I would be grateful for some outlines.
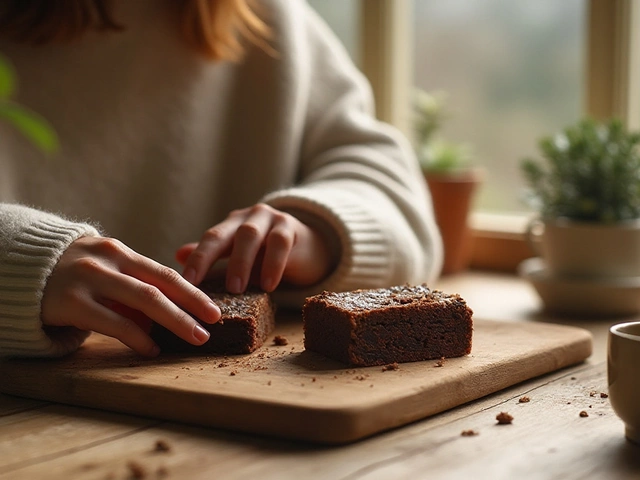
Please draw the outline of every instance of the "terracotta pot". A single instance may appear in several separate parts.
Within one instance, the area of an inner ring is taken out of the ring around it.
[[[483,171],[479,169],[470,169],[455,173],[439,173],[425,172],[425,178],[431,193],[436,221],[438,225],[442,236],[444,247],[444,261],[442,271],[443,275],[459,272],[467,268],[470,261],[472,249],[472,237],[468,222],[469,214],[473,203],[474,195],[483,178]]]

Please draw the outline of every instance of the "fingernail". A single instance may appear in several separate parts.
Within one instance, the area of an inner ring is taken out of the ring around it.
[[[210,336],[209,332],[203,328],[203,327],[198,324],[197,323],[194,327],[193,332],[193,337],[201,344],[205,343],[208,340]]]
[[[232,277],[228,282],[227,287],[229,291],[229,292],[238,294],[242,292],[242,283],[240,278],[238,277]]]
[[[183,278],[189,282],[190,283],[194,284],[196,277],[196,270],[192,267],[188,267],[184,270],[183,274]]]

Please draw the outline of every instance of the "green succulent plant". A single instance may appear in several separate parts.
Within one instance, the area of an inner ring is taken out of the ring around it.
[[[43,152],[49,154],[55,152],[58,148],[58,139],[54,130],[51,126],[42,116],[31,110],[14,102],[12,98],[16,91],[17,80],[13,67],[7,59],[0,55],[0,118],[18,130],[38,148]]]
[[[415,151],[423,171],[434,173],[450,173],[459,171],[470,166],[472,155],[467,145],[450,142],[438,137],[437,134],[444,122],[449,117],[445,108],[446,104],[446,96],[444,92],[429,93],[416,87],[413,98]]]
[[[564,217],[575,221],[609,223],[640,218],[640,154],[638,147],[640,140],[640,132],[629,131],[618,118],[603,122],[598,122],[592,119],[583,119],[574,125],[568,126],[559,133],[541,138],[538,145],[542,158],[526,157],[521,162],[521,170],[528,185],[525,201],[545,218]]]

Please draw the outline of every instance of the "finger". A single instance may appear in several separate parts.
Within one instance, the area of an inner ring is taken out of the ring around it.
[[[169,302],[178,305],[199,319],[207,323],[214,323],[218,321],[221,315],[219,307],[203,292],[188,282],[174,270],[139,254],[134,253],[128,261],[124,261],[120,266],[120,271],[127,276],[137,279],[143,283],[158,289]],[[144,288],[136,284],[129,283],[131,288]],[[127,304],[127,305],[135,308],[135,305]],[[173,311],[177,310],[174,304]],[[150,317],[156,321],[160,321],[155,318]]]
[[[260,283],[262,289],[267,292],[272,292],[278,285],[281,281],[288,259],[293,247],[295,239],[294,227],[287,217],[282,217],[276,220],[265,241],[266,246],[262,264]]]
[[[243,292],[247,287],[253,266],[256,260],[257,255],[271,227],[272,221],[272,215],[267,209],[255,209],[251,215],[237,229],[233,243],[233,247],[228,262],[226,287],[229,292],[237,294]]]
[[[95,301],[93,298],[87,298],[86,301],[79,301],[74,310],[74,316],[77,318],[72,322],[77,328],[94,331],[117,339],[140,355],[151,357],[157,356],[160,350],[153,340],[134,322]]]
[[[125,306],[139,311],[191,344],[200,345],[206,342],[209,338],[209,333],[191,316],[168,299],[159,288],[130,276],[116,272],[104,275],[101,281],[100,293],[106,298],[117,302]]]
[[[179,248],[176,252],[175,257],[179,264],[183,266],[185,265],[190,254],[194,251],[198,244],[196,242],[192,242],[184,245]]]
[[[197,285],[202,281],[210,268],[223,253],[231,248],[236,230],[243,221],[243,217],[236,215],[209,229],[205,232],[197,246],[189,255],[186,261],[183,276],[188,282]]]

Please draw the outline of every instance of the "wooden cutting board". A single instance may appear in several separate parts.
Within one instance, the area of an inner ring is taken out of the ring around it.
[[[300,317],[280,318],[275,334],[288,338],[288,346],[275,346],[271,337],[265,346],[250,355],[230,357],[196,356],[166,356],[151,360],[142,359],[113,339],[94,334],[76,354],[60,360],[7,360],[0,363],[0,390],[11,394],[201,425],[324,443],[346,443],[441,412],[531,378],[583,361],[592,353],[592,335],[584,329],[550,324],[475,320],[472,355],[465,357],[445,360],[441,366],[435,361],[400,364],[399,369],[383,371],[382,367],[351,368],[304,350]]]

